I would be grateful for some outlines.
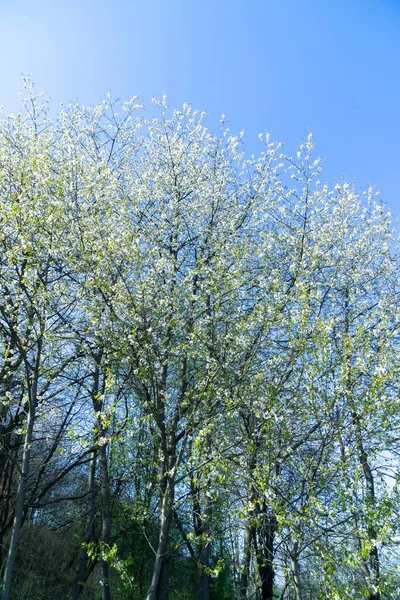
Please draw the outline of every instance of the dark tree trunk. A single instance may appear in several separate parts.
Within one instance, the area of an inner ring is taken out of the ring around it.
[[[168,574],[169,576],[168,562],[169,540],[173,511],[175,484],[173,473],[176,459],[174,452],[165,448],[161,451],[160,470],[160,481],[161,503],[159,521],[159,532],[156,555],[153,567],[151,582],[146,596],[146,600],[161,600],[161,593],[163,600],[168,600],[169,588]],[[174,447],[174,443],[170,445]]]
[[[274,582],[274,572],[272,568],[272,565],[266,562],[258,566],[261,583],[261,594],[262,600],[273,600],[274,596],[274,590],[273,586]]]
[[[12,489],[13,467],[9,461],[8,461],[4,468],[1,476],[0,493],[0,569],[2,568],[3,562],[3,551],[4,545],[3,543],[4,535],[6,531],[11,512],[11,495]]]
[[[274,570],[273,566],[274,552],[274,542],[276,526],[276,520],[273,514],[268,511],[268,507],[263,503],[260,507],[259,503],[256,509],[257,519],[257,524],[254,528],[254,534],[253,538],[254,542],[256,559],[260,583],[261,596],[262,600],[273,600],[274,596]]]
[[[352,422],[354,429],[356,446],[358,455],[358,459],[363,471],[366,487],[365,498],[370,507],[374,507],[376,502],[374,476],[368,459],[368,455],[364,443],[361,417],[355,403],[352,391],[353,385],[351,374],[351,350],[345,350],[344,359],[348,371],[346,389],[347,387],[346,397],[351,414]],[[371,589],[368,600],[381,600],[381,595],[378,590],[380,581],[380,561],[378,549],[376,544],[378,537],[378,533],[374,525],[370,523],[367,528],[368,538],[372,543],[372,547],[369,553],[369,564],[365,564],[365,569],[368,573],[367,582]],[[350,310],[349,291],[346,287],[345,294],[345,320],[344,327],[346,336],[350,336]]]
[[[162,563],[160,575],[156,593],[156,600],[168,600],[169,590],[169,559],[167,556]]]
[[[198,538],[198,558],[196,568],[196,600],[209,600],[210,592],[210,576],[208,570],[210,566],[211,548],[211,541],[210,537],[211,533],[212,503],[210,498],[206,494],[204,512],[202,516],[199,495],[198,488],[194,503],[194,515],[196,526],[196,534]]]
[[[210,592],[210,578],[209,574],[205,570],[205,560],[203,556],[203,559],[197,563],[196,600],[209,600]]]
[[[377,588],[378,588],[380,580],[380,561],[378,549],[376,545],[378,534],[376,529],[373,524],[370,524],[367,529],[368,537],[373,544],[369,554],[369,569],[370,575],[369,579],[372,579],[373,585],[375,589],[370,591],[369,600],[381,600],[381,595]],[[366,484],[366,499],[371,507],[375,506],[376,501],[374,479],[373,475],[362,440],[360,423],[356,419],[356,434],[357,448],[359,452],[359,461],[362,467]]]
[[[11,525],[12,506],[14,501],[12,494],[14,486],[13,476],[15,467],[18,461],[19,448],[23,441],[23,436],[15,433],[18,427],[22,425],[25,421],[25,416],[29,411],[29,407],[27,403],[26,408],[10,418],[8,414],[8,399],[6,394],[12,390],[13,386],[13,371],[19,363],[13,364],[10,354],[4,361],[3,367],[1,371],[0,388],[0,402],[0,532],[0,569],[3,564],[3,552],[4,548],[3,543],[4,534]]]
[[[18,548],[20,533],[23,521],[26,490],[27,482],[29,474],[31,447],[33,440],[33,434],[36,409],[36,402],[37,384],[35,380],[31,394],[27,426],[25,437],[22,461],[22,468],[17,492],[14,519],[12,529],[10,544],[6,561],[3,579],[3,584],[1,600],[9,600],[11,589],[12,574]]]
[[[101,492],[102,520],[102,529],[101,538],[106,550],[109,548],[111,533],[111,517],[110,494],[110,485],[108,468],[107,445],[102,445],[99,450],[100,460]],[[101,562],[102,566],[102,600],[111,600],[109,574],[109,566],[108,561],[105,557]]]
[[[98,447],[100,478],[101,514],[102,520],[101,537],[103,558],[101,559],[102,575],[102,592],[101,596],[102,600],[111,600],[109,573],[109,560],[103,555],[109,548],[111,536],[111,498],[107,451],[108,447],[107,437],[109,428],[105,427],[102,419],[104,407],[104,397],[106,381],[105,373],[101,377],[101,370],[103,359],[104,351],[101,347],[95,356],[94,354],[95,364],[93,379],[92,397],[93,407],[98,416],[97,423],[97,433],[95,437],[95,441]]]
[[[96,452],[93,452],[90,464],[88,483],[89,496],[88,513],[86,523],[84,540],[86,544],[94,541],[94,525],[96,513],[96,488],[95,484],[96,462]],[[78,555],[76,571],[75,577],[73,583],[71,600],[78,600],[87,578],[87,567],[88,553],[87,548],[84,544],[80,550]]]

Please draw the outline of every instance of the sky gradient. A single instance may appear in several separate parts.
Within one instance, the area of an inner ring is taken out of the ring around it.
[[[400,0],[163,0],[113,0],[59,0],[0,0],[0,102],[7,112],[19,110],[18,90],[21,86],[21,73],[28,74],[38,88],[51,97],[54,107],[58,102],[78,99],[81,103],[95,103],[111,88],[113,96],[124,97],[139,93],[143,101],[167,92],[171,105],[181,105],[185,100],[208,112],[211,125],[225,113],[232,129],[245,128],[245,145],[250,153],[259,150],[257,132],[269,130],[273,138],[283,141],[288,152],[294,152],[298,141],[312,129],[319,153],[325,160],[325,174],[331,181],[343,175],[360,188],[372,183],[392,209],[400,214],[400,195],[398,188],[400,129]]]

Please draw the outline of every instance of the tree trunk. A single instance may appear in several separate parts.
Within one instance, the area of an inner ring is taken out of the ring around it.
[[[156,593],[156,600],[168,600],[169,590],[169,559],[167,555],[162,563],[161,571]]]
[[[13,483],[13,477],[14,465],[9,461],[6,467],[3,471],[1,477],[2,478],[0,486],[0,570],[2,569],[3,563],[3,552],[4,546],[3,542],[5,533],[8,525],[11,513],[11,499]]]
[[[259,562],[259,574],[261,582],[261,596],[262,600],[274,600],[274,590],[273,586],[274,580],[274,572],[272,568],[272,565],[267,562],[260,564]]]
[[[209,578],[210,580],[209,574],[205,572],[204,566],[205,566],[203,561],[198,561],[197,566],[197,573],[196,580],[197,578],[196,589],[196,600],[209,600],[210,590],[210,583]]]
[[[198,549],[199,554],[197,563],[196,576],[196,600],[209,600],[210,592],[210,576],[207,570],[210,566],[211,544],[210,536],[211,532],[212,504],[210,497],[206,495],[204,513],[202,517],[200,513],[200,501],[197,505],[197,520],[198,526],[196,533],[199,537]]]
[[[362,467],[366,484],[366,499],[373,508],[376,502],[374,480],[373,475],[362,440],[360,423],[357,417],[353,415],[353,420],[355,420],[357,449],[359,453],[359,461]],[[369,600],[381,600],[381,595],[378,589],[380,578],[380,561],[378,549],[376,545],[378,535],[375,527],[370,523],[367,530],[369,541],[372,542],[372,547],[369,553],[369,569],[372,576],[372,584],[374,589],[370,590]]]
[[[276,521],[273,514],[267,513],[267,508],[263,502],[263,506],[257,506],[258,522],[254,530],[254,541],[255,551],[260,583],[261,596],[262,600],[274,600],[274,571],[273,567],[274,551],[274,542],[276,525]]]
[[[111,533],[111,517],[110,494],[110,487],[108,467],[107,449],[107,445],[105,444],[100,447],[99,453],[100,457],[101,493],[102,519],[102,531],[101,538],[106,550],[109,548]],[[110,592],[109,571],[109,567],[108,560],[104,557],[101,562],[102,566],[102,600],[110,600],[111,598]]]
[[[174,476],[170,474],[175,465],[175,456],[168,456],[168,452],[164,451],[160,464],[160,482],[161,498],[160,521],[158,541],[151,582],[147,593],[146,600],[160,600],[162,594],[163,600],[167,600],[169,591],[168,572],[168,568],[166,564],[168,558],[169,540],[170,531],[173,514],[174,492],[175,483]]]
[[[351,363],[351,351],[349,347],[344,354],[344,358],[347,368],[346,397],[351,413],[352,423],[354,427],[356,446],[358,455],[358,459],[363,471],[366,487],[366,492],[365,497],[367,502],[371,507],[375,507],[376,501],[374,479],[371,467],[364,444],[361,418],[357,409],[352,392]],[[378,590],[380,581],[380,562],[378,550],[376,544],[378,537],[377,531],[371,521],[367,528],[368,538],[372,543],[372,547],[369,553],[369,563],[368,568],[370,575],[367,579],[367,583],[371,588],[368,600],[381,600],[381,595]],[[347,337],[350,333],[349,291],[346,287],[345,294],[345,318],[344,329]]]
[[[36,407],[36,390],[34,390],[31,396],[27,425],[27,430],[25,436],[22,461],[22,468],[17,492],[14,519],[12,529],[10,544],[6,561],[3,579],[3,584],[1,600],[9,600],[11,588],[12,574],[18,547],[19,539],[23,520],[24,506],[26,491],[27,480],[29,475],[31,447],[33,439],[33,435]]]
[[[108,444],[107,440],[108,428],[104,426],[102,418],[104,407],[104,397],[106,381],[106,376],[101,377],[101,367],[104,354],[104,350],[101,347],[95,356],[94,354],[95,366],[93,376],[92,399],[93,407],[98,416],[97,421],[97,433],[95,436],[95,442],[99,447],[98,452],[99,456],[101,509],[102,522],[101,539],[103,547],[101,548],[102,554],[101,564],[102,568],[102,591],[101,596],[102,600],[111,600],[109,574],[109,565],[108,560],[105,554],[109,549],[111,534],[111,498],[107,452]]]
[[[88,514],[86,522],[84,541],[87,544],[94,541],[94,524],[96,513],[96,488],[95,484],[96,462],[96,452],[94,451],[92,455],[90,463],[88,483],[89,497]],[[87,568],[86,570],[88,554],[87,548],[84,544],[80,550],[78,556],[75,578],[73,583],[71,600],[78,600],[79,597],[83,589],[87,576]]]
[[[243,563],[243,567],[240,580],[240,600],[247,600],[247,592],[248,588],[250,571],[251,553],[252,527],[248,521],[246,525],[244,536]]]
[[[297,541],[294,544],[292,551],[290,555],[291,563],[291,567],[296,600],[303,600],[303,594],[300,576],[299,567],[299,560],[298,547],[299,545]]]
[[[172,506],[170,497],[172,492],[171,488],[169,485],[163,497],[160,515],[160,528],[158,542],[151,583],[145,600],[155,600],[156,597],[163,565],[165,562],[168,551],[170,527],[172,518]]]

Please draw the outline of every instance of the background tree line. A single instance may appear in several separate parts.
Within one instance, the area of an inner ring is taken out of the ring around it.
[[[262,134],[260,156],[246,158],[241,135],[233,135],[223,122],[217,137],[204,126],[204,115],[187,106],[171,111],[165,99],[153,102],[149,117],[136,97],[123,104],[108,98],[93,108],[69,103],[53,119],[28,80],[23,114],[0,118],[0,538],[3,600],[59,598],[117,600],[229,599],[286,600],[365,598],[371,600],[398,599],[399,421],[398,356],[399,334],[398,260],[390,215],[370,189],[361,197],[344,180],[331,187],[324,181],[310,134],[293,158]]]

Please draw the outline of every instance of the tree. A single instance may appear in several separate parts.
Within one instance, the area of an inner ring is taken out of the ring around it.
[[[370,191],[361,199],[347,183],[321,184],[321,167],[309,135],[293,159],[263,135],[261,156],[246,158],[241,134],[233,136],[223,123],[220,135],[210,134],[203,115],[187,105],[173,112],[165,99],[153,103],[150,117],[144,117],[136,97],[122,105],[108,97],[94,108],[70,103],[52,120],[29,84],[25,115],[0,119],[0,208],[2,253],[0,259],[0,492],[2,499],[0,534],[8,555],[4,567],[2,599],[12,599],[12,572],[27,550],[17,542],[33,528],[54,542],[57,528],[66,541],[68,587],[64,595],[85,599],[100,583],[102,599],[172,600],[176,598],[258,600],[366,597],[370,600],[396,597],[396,521],[398,509],[398,262],[389,216]]]

